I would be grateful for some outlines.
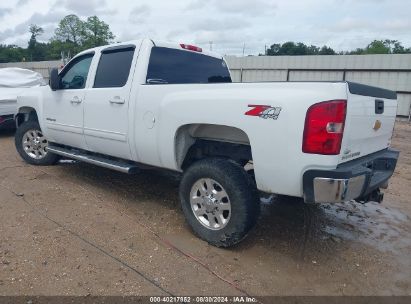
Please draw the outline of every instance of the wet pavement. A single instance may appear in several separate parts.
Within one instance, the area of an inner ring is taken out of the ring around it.
[[[0,295],[201,295],[411,295],[411,126],[404,123],[397,123],[392,145],[401,150],[400,162],[387,190],[383,204],[369,203],[364,205],[359,203],[312,205],[302,203],[301,200],[279,196],[264,199],[261,217],[257,226],[243,242],[234,248],[222,249],[213,247],[195,237],[186,224],[179,206],[177,189],[180,175],[156,171],[145,171],[134,177],[85,164],[67,161],[52,167],[34,167],[25,164],[15,152],[12,133],[0,133]]]

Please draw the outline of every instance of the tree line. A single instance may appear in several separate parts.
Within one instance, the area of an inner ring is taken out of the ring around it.
[[[64,58],[70,58],[79,52],[89,48],[105,45],[113,42],[115,38],[108,24],[101,20],[96,16],[92,16],[82,20],[74,14],[66,15],[59,23],[54,32],[54,36],[47,42],[40,42],[38,38],[44,33],[44,29],[38,25],[32,24],[29,28],[30,38],[26,48],[20,47],[16,45],[6,45],[0,44],[0,63],[10,62],[57,60]],[[349,51],[338,52],[328,46],[323,46],[307,45],[301,42],[294,42],[276,43],[267,48],[264,55],[270,56],[293,55],[348,55],[379,54],[398,54],[411,53],[411,48],[404,47],[401,42],[394,40],[374,40],[364,48],[359,48]]]
[[[6,45],[0,44],[0,63],[7,62],[35,61],[54,60],[59,60],[63,58],[69,58],[82,51],[89,48],[105,45],[113,42],[115,37],[111,31],[109,25],[95,16],[88,17],[86,20],[82,20],[77,16],[73,14],[65,16],[59,23],[52,38],[47,42],[40,42],[39,38],[44,32],[43,28],[34,24],[30,25],[29,29],[30,37],[27,48],[20,47],[16,45]]]
[[[301,42],[296,43],[292,41],[281,44],[274,44],[269,47],[266,51],[265,55],[270,56],[297,55],[355,55],[378,54],[402,54],[411,53],[411,48],[407,48],[402,45],[402,43],[396,40],[387,40],[375,40],[370,43],[364,48],[358,48],[354,50],[348,51],[344,51],[338,52],[327,46],[320,47],[313,45],[307,45]]]

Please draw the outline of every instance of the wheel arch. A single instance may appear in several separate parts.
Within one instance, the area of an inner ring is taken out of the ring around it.
[[[178,128],[175,134],[175,144],[174,144],[177,167],[183,170],[189,166],[193,161],[208,157],[223,157],[232,159],[237,161],[246,160],[252,160],[251,147],[249,137],[246,132],[236,127],[224,125],[210,124],[187,124]]]
[[[19,127],[23,122],[30,121],[37,121],[38,123],[38,118],[37,111],[32,107],[24,106],[26,107],[23,107],[19,108],[17,113],[15,116],[16,126]]]

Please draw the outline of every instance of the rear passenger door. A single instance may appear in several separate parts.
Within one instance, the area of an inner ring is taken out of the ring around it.
[[[94,82],[91,88],[87,90],[84,107],[84,134],[88,150],[95,152],[126,159],[131,159],[129,143],[129,100],[136,60],[135,52],[137,48],[133,45],[120,46],[110,47],[102,50],[96,68]]]

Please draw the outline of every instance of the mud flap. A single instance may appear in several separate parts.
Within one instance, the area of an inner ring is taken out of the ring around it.
[[[366,203],[371,201],[379,203],[382,203],[384,196],[384,192],[383,194],[380,190],[380,188],[378,188],[376,189],[366,196],[361,198],[358,198],[357,201],[362,203]]]

